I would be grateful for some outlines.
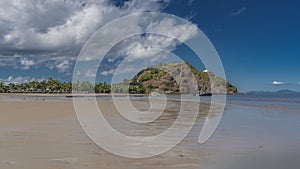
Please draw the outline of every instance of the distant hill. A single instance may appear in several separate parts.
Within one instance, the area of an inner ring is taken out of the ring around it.
[[[227,81],[215,75],[211,72],[206,71],[202,72],[198,70],[191,65],[185,62],[176,62],[174,63],[163,63],[156,66],[145,69],[139,72],[130,82],[130,91],[140,93],[150,93],[153,91],[159,91],[168,94],[187,93],[191,93],[195,94],[198,92],[202,93],[219,94],[233,94],[238,93],[237,88]],[[226,86],[226,88],[222,88],[221,86]],[[198,87],[199,90],[194,90]],[[193,77],[195,80],[193,81]]]
[[[278,91],[252,91],[245,93],[248,94],[300,94],[300,92],[289,90],[280,90]]]

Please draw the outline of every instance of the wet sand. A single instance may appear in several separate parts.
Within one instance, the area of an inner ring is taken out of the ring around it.
[[[177,166],[179,168],[184,165],[189,166],[196,165],[197,161],[193,158],[185,157],[184,150],[175,150],[164,155],[158,156],[153,158],[141,160],[137,160],[118,157],[102,150],[91,141],[83,131],[80,126],[73,108],[73,103],[68,101],[0,101],[0,168],[10,169],[11,168],[30,169],[37,168],[50,169],[59,168],[63,169],[72,168],[81,169],[86,168],[90,169],[101,168],[101,169],[126,168],[130,169],[137,168],[173,168]],[[113,103],[103,102],[100,105],[103,110],[110,110]]]
[[[218,129],[212,138],[205,144],[200,145],[197,141],[201,127],[203,114],[208,110],[208,105],[202,105],[198,121],[186,139],[175,148],[168,152],[161,155],[145,159],[132,159],[115,156],[103,150],[93,143],[84,132],[79,123],[71,101],[40,100],[26,99],[28,100],[0,101],[0,168],[9,169],[33,169],[37,168],[50,169],[94,169],[98,168],[105,169],[133,169],[188,168],[188,169],[211,168],[215,165],[223,165],[222,161],[228,158],[232,159],[248,153],[259,152],[266,150],[279,151],[291,149],[293,151],[298,151],[300,143],[299,125],[300,115],[296,113],[291,113],[287,116],[283,113],[264,109],[260,109],[238,106],[227,106],[225,115]],[[105,112],[107,117],[116,128],[125,131],[136,127],[124,123],[120,123],[116,115],[111,113],[115,111],[111,102],[99,102],[101,109]],[[172,121],[176,115],[176,106],[170,105],[167,115],[159,119],[157,123],[151,125],[158,128]],[[141,102],[136,102],[135,105],[140,109],[146,108],[148,104]],[[134,133],[144,131],[144,127],[137,130],[129,130]]]

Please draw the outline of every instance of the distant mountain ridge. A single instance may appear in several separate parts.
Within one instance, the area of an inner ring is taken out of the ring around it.
[[[252,91],[245,93],[248,94],[300,94],[300,92],[290,90],[286,89],[285,90],[273,91]]]

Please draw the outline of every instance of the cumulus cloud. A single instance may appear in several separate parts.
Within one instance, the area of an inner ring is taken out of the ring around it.
[[[51,68],[56,68],[63,72],[68,70],[86,40],[99,28],[112,20],[132,13],[150,11],[160,11],[170,0],[151,0],[147,1],[141,0],[129,0],[120,5],[116,5],[109,0],[90,0],[86,1],[82,0],[25,0],[0,1],[0,66],[11,66],[18,68],[28,69],[34,66],[44,64]],[[124,29],[121,26],[115,29]],[[13,56],[18,55],[18,57]]]
[[[113,62],[121,57],[126,57],[128,62],[133,62],[137,60],[141,60],[141,59],[153,62],[157,60],[161,59],[166,56],[165,51],[171,52],[179,45],[184,42],[192,38],[198,34],[196,26],[191,24],[185,23],[178,23],[178,21],[173,18],[165,18],[161,20],[153,20],[149,21],[150,23],[145,26],[144,31],[150,34],[137,35],[128,38],[122,41],[114,47],[106,57],[107,57],[110,62]],[[162,32],[162,35],[155,34],[155,32]],[[135,27],[139,27],[137,22]],[[101,53],[101,49],[98,49],[99,53]],[[117,32],[114,34],[118,34]]]
[[[274,81],[271,83],[274,85],[283,85],[288,84],[286,82]]]
[[[119,58],[126,57],[126,61],[129,62],[133,62],[139,60],[145,60],[150,61],[148,59],[150,58],[152,62],[156,60],[160,59],[166,55],[162,55],[161,56],[162,52],[161,50],[168,51],[174,50],[177,44],[178,46],[179,42],[179,41],[173,39],[168,37],[159,35],[152,34],[149,34],[145,35],[140,35],[129,38],[123,41],[119,44],[116,47],[116,52],[117,53],[113,52],[106,56],[110,62],[114,61]]]
[[[300,82],[297,83],[300,85]]]
[[[171,0],[130,0],[117,5],[109,0],[31,0],[11,0],[11,1],[0,1],[0,66],[10,66],[14,68],[27,70],[33,67],[45,66],[51,69],[56,69],[60,72],[68,75],[72,72],[72,68],[82,47],[89,37],[97,30],[114,19],[134,13],[149,11],[161,11]],[[179,22],[171,18],[145,20],[143,17],[136,20],[130,20],[116,26],[109,30],[108,34],[114,37],[118,37],[120,30],[125,28],[129,30],[142,30],[146,32],[163,32],[164,35],[150,34],[137,35],[126,39],[115,46],[107,55],[107,61],[111,64],[119,64],[121,59],[125,62],[117,71],[110,67],[103,67],[99,74],[102,76],[108,76],[115,73],[122,74],[131,73],[163,60],[166,59],[166,53],[175,50],[177,46],[193,37],[197,34],[197,26]],[[94,78],[97,74],[88,67],[84,72],[75,72],[89,78]],[[31,81],[30,77],[14,77],[11,81],[22,82]],[[96,59],[100,56],[91,54],[85,60],[92,61]],[[105,39],[102,39],[104,44],[111,43]],[[100,44],[99,51],[102,50]],[[147,62],[145,65],[141,61]]]
[[[37,0],[29,0],[27,1],[17,0],[1,2],[2,12],[0,16],[1,20],[7,24],[7,26],[1,25],[2,29],[7,30],[2,35],[4,44],[11,45],[16,49],[25,50],[56,50],[57,48],[61,49],[62,46],[69,48],[73,48],[74,45],[82,45],[86,40],[95,30],[109,21],[122,16],[129,14],[134,10],[134,12],[144,11],[149,8],[153,7],[154,11],[158,9],[155,5],[154,1],[144,2],[135,0],[125,3],[123,8],[120,8],[111,4],[108,0],[90,1],[85,2],[81,0],[77,0],[73,1],[69,0],[51,0],[47,1]]]

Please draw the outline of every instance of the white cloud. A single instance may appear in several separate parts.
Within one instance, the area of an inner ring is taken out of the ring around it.
[[[7,85],[11,83],[16,84],[26,83],[34,81],[42,81],[46,79],[42,78],[38,78],[26,76],[24,77],[20,76],[14,77],[15,76],[10,76],[6,78],[0,78],[0,81]]]
[[[20,61],[20,63],[24,70],[25,69],[26,70],[30,68],[30,67],[35,65],[35,62],[32,60],[30,60],[26,58],[22,58]]]
[[[300,82],[297,83],[300,85]]]
[[[247,8],[245,7],[243,7],[241,8],[236,11],[231,13],[231,16],[237,16],[241,14],[247,10]]]
[[[51,69],[56,69],[60,72],[70,74],[71,69],[80,50],[88,38],[99,28],[111,21],[122,16],[134,13],[148,11],[160,11],[164,6],[163,2],[167,3],[171,0],[130,0],[125,2],[123,6],[116,6],[108,0],[90,0],[86,1],[82,0],[25,0],[0,1],[0,66],[10,66],[20,69],[27,69],[44,65]],[[125,66],[129,64],[124,63],[120,73],[135,72],[139,69],[146,67],[158,61],[165,59],[165,52],[158,50],[173,51],[182,42],[189,40],[197,34],[197,26],[179,22],[171,18],[166,18],[161,20],[150,20],[143,26],[139,20],[131,20],[117,26],[109,30],[112,36],[117,36],[121,29],[139,30],[143,29],[147,32],[163,32],[166,36],[150,34],[131,37],[118,44],[114,51],[107,58],[111,63],[118,59],[126,57],[125,62],[135,63],[141,61],[147,62],[147,64],[140,64],[137,66]],[[103,77],[117,73],[113,69],[108,68],[100,73]],[[81,75],[90,78],[97,76],[89,71],[81,72]],[[94,60],[96,56],[91,55],[87,60]],[[175,36],[179,40],[174,40]]]
[[[134,62],[134,61],[143,59],[144,60],[150,59],[157,60],[165,56],[160,54],[165,53],[162,51],[172,51],[176,46],[179,42],[171,38],[163,36],[151,34],[149,34],[145,36],[144,37],[140,36],[133,38],[123,42],[119,47],[120,51],[119,49],[117,56],[127,56],[126,60],[129,62]]]
[[[147,28],[147,32],[156,32],[159,28],[159,32],[164,32],[165,35],[149,34],[141,36],[134,37],[130,39],[126,40],[118,47],[119,51],[117,54],[113,54],[112,57],[119,56],[126,56],[126,58],[119,69],[118,74],[131,73],[137,73],[144,68],[157,64],[157,62],[168,61],[164,59],[174,59],[174,57],[170,57],[168,53],[173,51],[180,44],[192,38],[197,35],[197,30],[196,26],[185,23],[176,23],[176,21],[172,19],[164,19],[158,22],[152,22]]]
[[[95,78],[96,76],[97,75],[90,70],[88,70],[85,75],[87,78]]]
[[[177,23],[176,19],[170,18],[166,18],[158,21],[153,20],[147,26],[145,31],[150,33],[145,35],[139,35],[132,37],[128,38],[120,43],[115,47],[117,52],[112,52],[107,56],[109,61],[112,62],[121,57],[128,57],[127,61],[131,62],[142,59],[146,60],[150,58],[153,62],[162,58],[160,57],[165,57],[165,51],[172,52],[179,44],[183,43],[197,35],[197,27],[194,25],[186,23]],[[150,34],[156,32],[162,32],[164,35]],[[135,26],[138,27],[138,25]]]
[[[165,18],[161,20],[156,22],[152,22],[147,28],[147,31],[150,32],[163,32],[164,34],[165,35],[171,38],[176,38],[181,41],[184,42],[186,41],[197,34],[197,29],[198,29],[195,25],[184,23],[178,23],[177,20],[176,20],[172,18]]]
[[[101,72],[100,74],[103,76],[113,75],[111,74],[113,74],[115,70],[113,69],[110,70]]]
[[[60,72],[64,72],[69,69],[70,62],[67,60],[65,60],[60,63],[56,65],[56,67],[59,71]]]
[[[285,85],[286,83],[287,82],[274,81],[271,83],[274,85]]]
[[[12,66],[16,68],[22,65],[25,70],[35,65],[45,64],[49,67],[56,68],[62,71],[66,71],[68,66],[70,66],[72,62],[77,55],[85,41],[99,28],[112,20],[132,13],[148,11],[160,11],[164,5],[162,5],[170,0],[161,0],[163,1],[153,0],[148,1],[140,0],[133,0],[127,1],[121,6],[115,6],[110,0],[90,0],[86,1],[82,0],[25,0],[0,1],[0,66]],[[12,57],[17,54],[20,56],[18,60],[22,57],[20,65],[16,65],[16,58]],[[65,60],[59,62],[55,61],[58,57],[60,60],[63,56]],[[123,25],[115,29],[123,29]]]
[[[114,72],[111,67],[105,68],[101,67],[102,71],[100,75],[104,76],[113,75],[111,74],[122,76],[119,80],[126,76],[126,79],[130,72],[130,74],[136,73],[143,68],[151,66],[158,62],[166,61],[166,56],[169,58],[167,54],[176,49],[178,45],[191,39],[198,35],[198,31],[196,26],[185,21],[176,20],[175,18],[171,17],[161,18],[153,16],[148,18],[139,17],[127,19],[125,23],[123,19],[114,26],[115,22],[108,28],[106,27],[96,34],[89,42],[81,56],[80,61],[88,63],[91,62],[91,67],[96,66],[93,61],[94,60],[98,59],[99,55],[106,55],[105,58],[112,66],[119,68]],[[111,41],[118,42],[118,38],[123,37],[136,32],[149,32],[149,34],[135,35],[128,38],[120,42],[111,48]],[[81,78],[86,78],[85,73],[83,73]],[[127,29],[120,29],[121,26]],[[100,37],[102,40],[98,41]],[[160,34],[154,34],[158,32]],[[110,50],[107,54],[107,50]]]

